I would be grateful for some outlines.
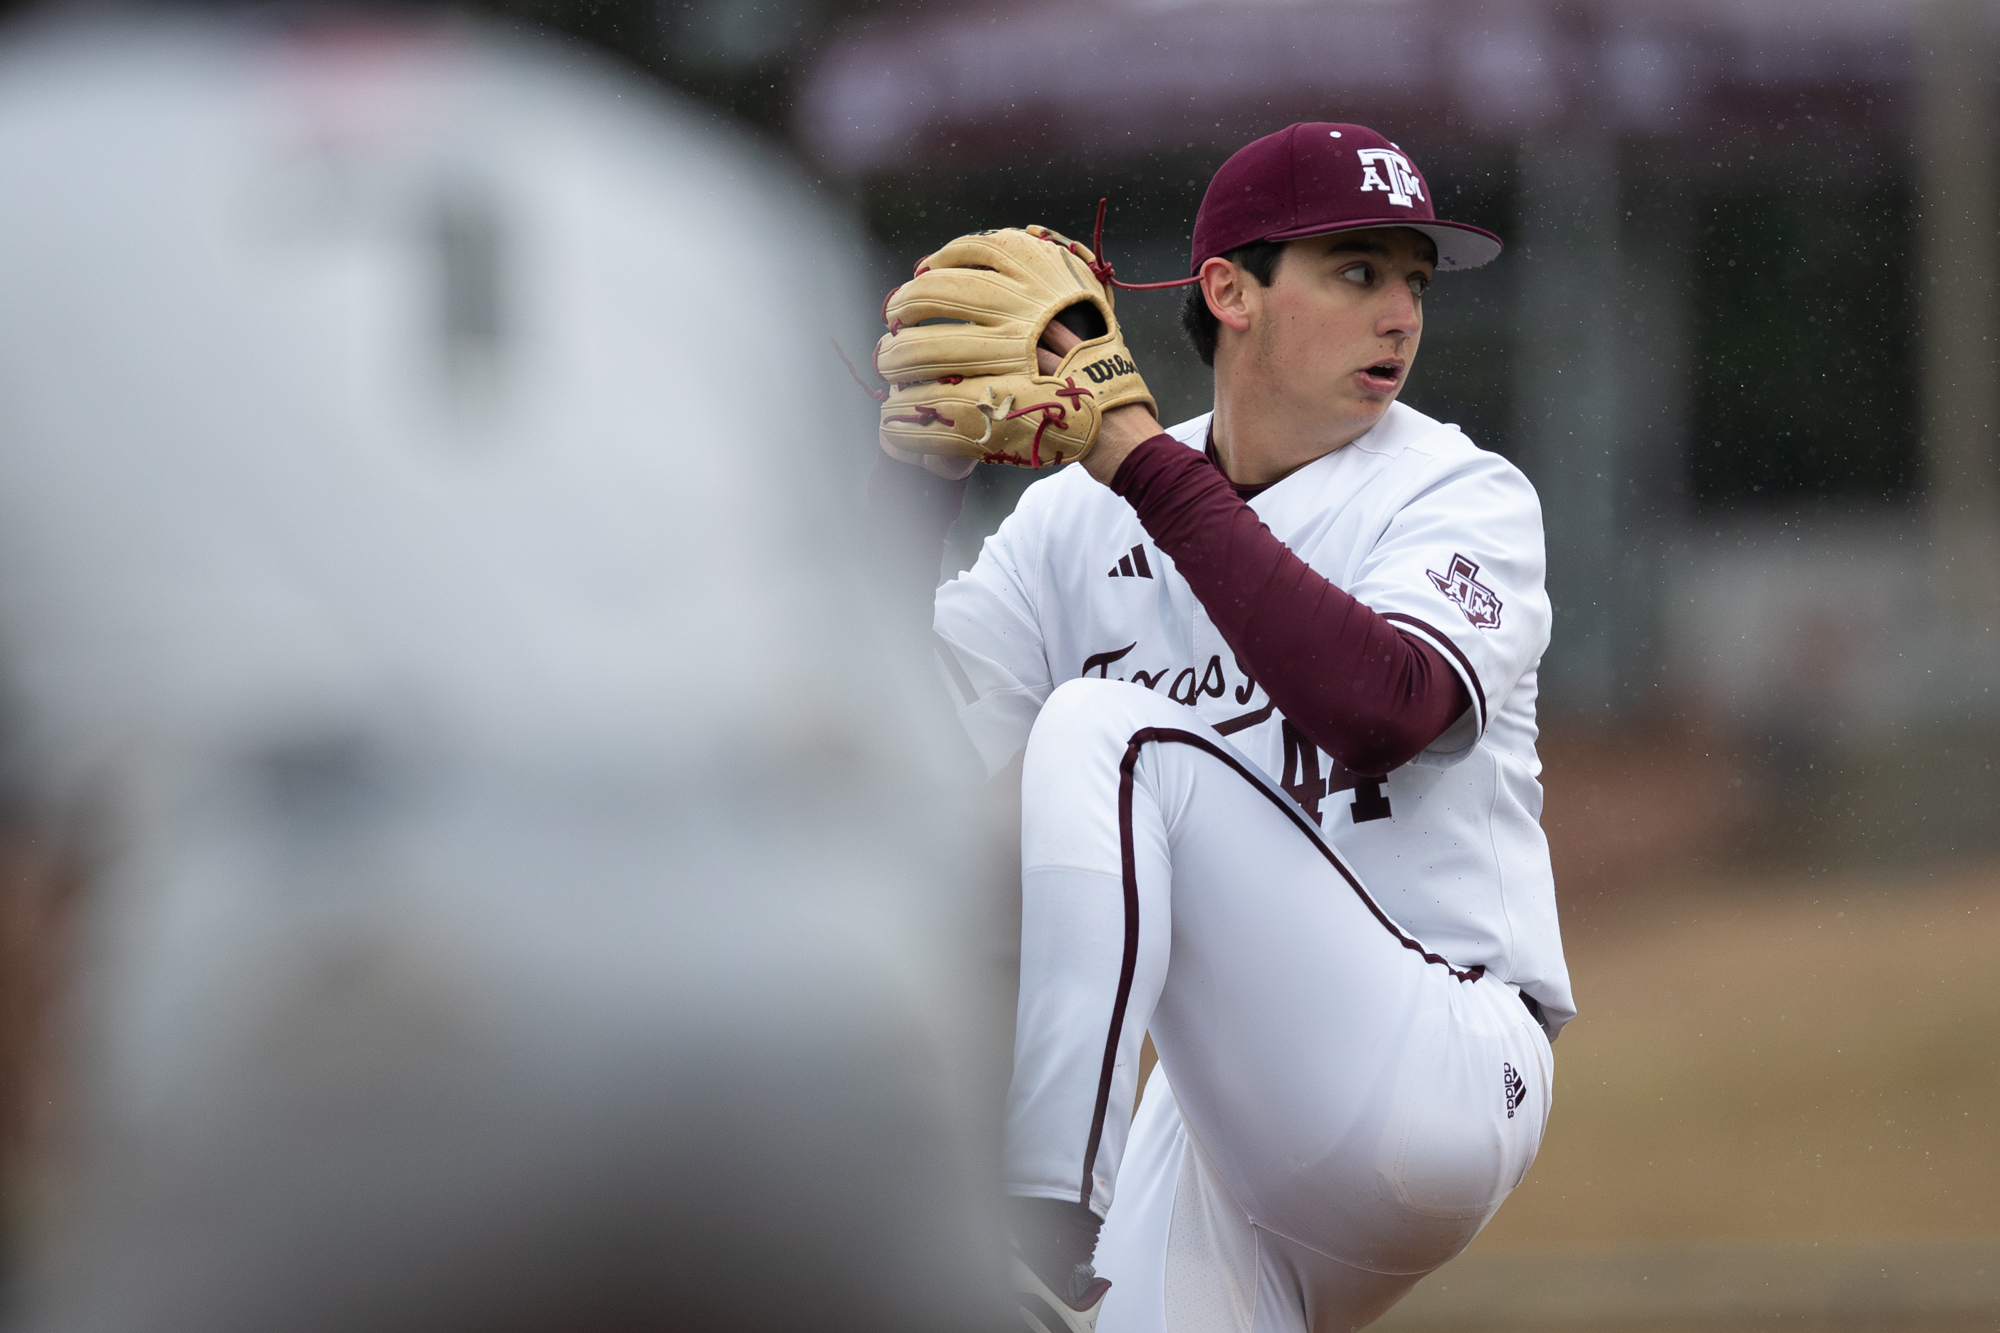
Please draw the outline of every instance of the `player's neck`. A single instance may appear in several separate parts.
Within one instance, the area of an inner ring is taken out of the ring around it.
[[[1357,438],[1373,425],[1331,421],[1323,411],[1305,411],[1264,385],[1244,382],[1243,377],[1229,376],[1218,366],[1211,434],[1222,469],[1231,482],[1240,486],[1268,486]]]

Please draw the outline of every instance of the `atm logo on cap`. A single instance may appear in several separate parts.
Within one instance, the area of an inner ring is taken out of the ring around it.
[[[1356,151],[1363,165],[1361,192],[1383,191],[1388,194],[1390,203],[1402,207],[1411,207],[1413,200],[1424,200],[1420,179],[1410,161],[1400,153],[1390,149],[1362,148]]]

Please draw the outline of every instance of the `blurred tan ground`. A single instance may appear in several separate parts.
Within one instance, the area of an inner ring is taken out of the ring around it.
[[[1729,870],[1727,848],[1756,816],[1756,786],[1699,737],[1556,738],[1547,748],[1548,828],[1557,864],[1567,950],[1582,1015],[1557,1046],[1555,1099],[1546,1145],[1523,1187],[1481,1238],[1481,1246],[1578,1241],[1681,1242],[1718,1237],[1809,1238],[2000,1232],[2000,859],[1846,869]]]
[[[1661,1333],[1779,1328],[1797,1333],[1959,1333],[2000,1328],[2000,857],[1857,862],[1837,839],[1811,839],[1777,860],[1766,832],[1780,811],[1769,779],[1697,733],[1556,733],[1545,746],[1548,828],[1557,869],[1566,947],[1581,1013],[1557,1046],[1554,1102],[1545,1144],[1525,1183],[1463,1258],[1428,1279],[1383,1328],[1499,1327]]]
[[[1829,1237],[2000,1232],[2000,863],[1826,876],[1702,876],[1588,899],[1568,911],[1565,926],[1582,1017],[1558,1044],[1556,1092],[1547,1141],[1530,1176],[1481,1243],[1621,1240],[1673,1242],[1712,1237]]]

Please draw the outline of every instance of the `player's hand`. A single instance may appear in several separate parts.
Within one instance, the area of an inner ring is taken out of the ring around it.
[[[1162,428],[1154,413],[1140,403],[1112,409],[1101,418],[1094,446],[1078,462],[1099,482],[1109,485],[1118,468],[1137,445],[1161,432]],[[1051,322],[1044,331],[1037,349],[1037,362],[1043,374],[1053,375],[1065,356],[1083,340],[1061,323]]]

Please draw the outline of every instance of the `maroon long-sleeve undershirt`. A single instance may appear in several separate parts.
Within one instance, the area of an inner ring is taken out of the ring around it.
[[[1111,488],[1129,501],[1155,544],[1170,556],[1243,666],[1295,728],[1354,774],[1382,775],[1405,763],[1438,737],[1471,703],[1464,686],[1435,649],[1407,635],[1306,565],[1266,528],[1223,474],[1205,457],[1163,434],[1146,441],[1122,463]],[[933,587],[941,544],[963,501],[965,482],[946,482],[917,466],[897,463],[882,456],[870,481],[869,501],[888,576]]]
[[[1415,757],[1471,705],[1465,686],[1436,649],[1409,635],[1312,569],[1272,534],[1225,476],[1210,460],[1163,433],[1144,442],[1120,464],[1111,488],[1131,503],[1148,535],[1171,558],[1240,662],[1290,722],[1323,751],[1356,774],[1382,775]]]

